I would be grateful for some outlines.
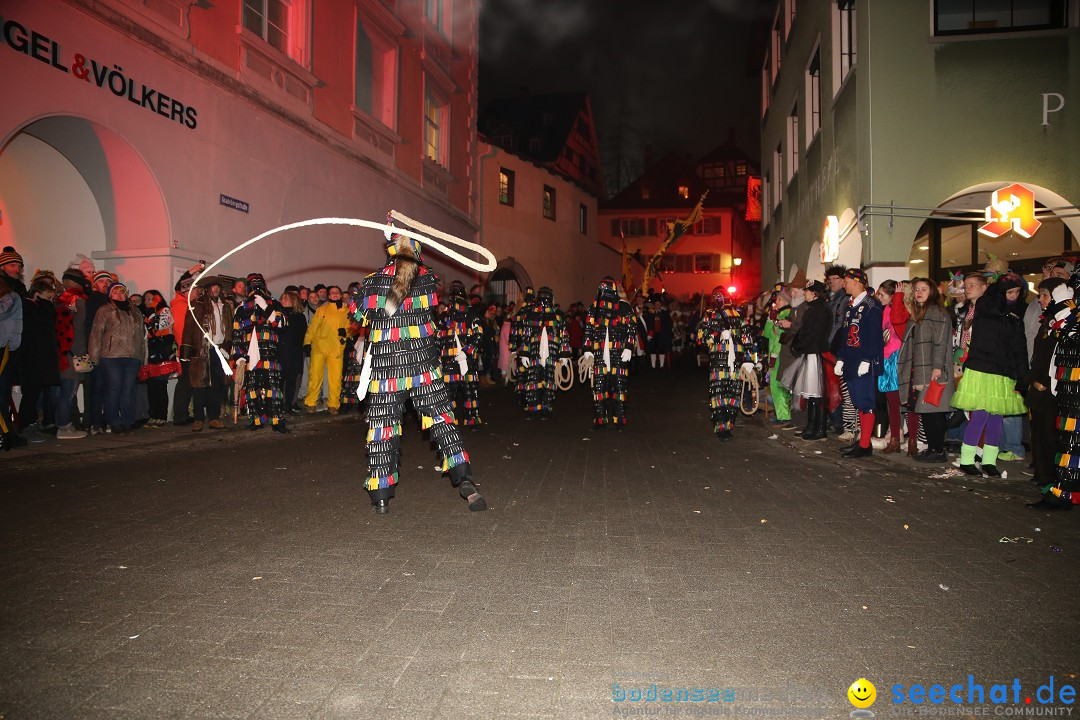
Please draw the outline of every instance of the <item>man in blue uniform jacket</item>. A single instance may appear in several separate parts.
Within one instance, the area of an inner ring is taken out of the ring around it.
[[[872,455],[871,440],[875,416],[877,377],[881,374],[883,365],[883,309],[872,293],[868,293],[868,279],[865,271],[859,268],[851,268],[846,271],[844,278],[844,288],[850,299],[840,331],[840,347],[839,358],[834,370],[837,375],[842,375],[849,389],[853,405],[859,414],[860,430],[858,441],[842,450],[842,456],[858,458]]]

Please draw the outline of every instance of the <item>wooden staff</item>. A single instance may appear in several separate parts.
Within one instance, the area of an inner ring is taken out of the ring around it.
[[[243,389],[246,365],[246,361],[242,358],[236,361],[234,372],[234,401],[232,415],[232,421],[234,426],[238,424],[239,416],[239,410]]]

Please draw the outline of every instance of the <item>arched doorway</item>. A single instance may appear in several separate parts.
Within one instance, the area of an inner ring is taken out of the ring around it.
[[[532,281],[525,269],[514,258],[510,257],[499,262],[487,279],[487,296],[490,301],[499,304],[519,303],[524,288],[532,287]]]
[[[1073,205],[1060,195],[1030,183],[1018,182],[1034,193],[1036,217],[1042,225],[1029,237],[1010,231],[995,237],[977,231],[986,220],[985,212],[994,191],[1013,185],[1014,181],[1007,180],[970,187],[956,193],[942,203],[921,226],[912,245],[908,265],[912,276],[926,276],[938,281],[948,280],[955,273],[961,274],[983,268],[990,256],[1005,261],[1009,267],[1036,283],[1041,277],[1041,270],[1048,257],[1080,254],[1080,220]]]
[[[170,224],[160,187],[143,158],[124,138],[97,123],[74,116],[50,116],[28,123],[3,141],[0,156],[0,243],[16,247],[25,259],[27,274],[37,268],[50,269],[58,276],[80,254],[93,258],[96,266],[118,272],[139,291],[154,286],[168,292],[172,286],[167,262],[160,262],[171,246]]]

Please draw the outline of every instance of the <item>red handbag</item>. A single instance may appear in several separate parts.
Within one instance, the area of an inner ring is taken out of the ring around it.
[[[945,387],[945,384],[934,381],[932,381],[927,385],[924,397],[924,402],[935,407],[939,406],[942,398]]]

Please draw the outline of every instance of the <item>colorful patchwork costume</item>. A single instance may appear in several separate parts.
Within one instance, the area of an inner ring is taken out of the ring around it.
[[[511,365],[514,369],[515,391],[515,397],[519,404],[524,405],[525,401],[527,381],[517,358],[517,349],[520,345],[521,334],[524,327],[524,320],[533,311],[536,299],[533,287],[527,287],[524,292],[523,297],[511,320],[511,329],[508,344],[511,354]]]
[[[1044,499],[1057,503],[1057,509],[1065,509],[1073,505],[1080,505],[1080,268],[1073,273],[1068,283],[1075,296],[1047,309],[1056,309],[1050,324],[1050,331],[1057,341],[1051,369],[1052,390],[1056,396],[1058,416],[1056,421],[1057,441],[1057,451],[1055,457],[1057,468],[1057,483],[1044,486]]]
[[[482,423],[478,411],[479,360],[483,338],[483,329],[480,317],[469,313],[464,284],[455,280],[448,289],[449,308],[441,322],[439,333],[443,379],[447,386],[454,410],[454,416],[459,426],[475,427]]]
[[[571,351],[566,323],[562,312],[554,308],[553,293],[549,287],[542,287],[537,293],[535,302],[523,314],[517,324],[517,332],[513,334],[514,348],[520,368],[520,385],[523,407],[529,417],[545,417],[551,413],[556,392],[556,365],[570,362]]]
[[[755,372],[758,359],[755,342],[750,328],[743,320],[736,307],[730,304],[721,286],[712,291],[712,306],[706,310],[699,324],[696,337],[698,343],[706,346],[709,356],[709,389],[711,416],[717,436],[723,441],[733,438],[732,429],[738,412],[741,389],[739,378],[740,370],[745,369],[749,372]]]
[[[605,277],[600,283],[595,301],[589,309],[584,330],[582,366],[591,368],[593,373],[594,427],[600,429],[606,424],[614,424],[619,431],[626,422],[625,409],[630,361],[637,338],[634,315],[631,305],[620,297],[618,285],[612,277]]]
[[[443,470],[448,473],[452,484],[467,501],[470,511],[486,510],[487,504],[473,482],[469,457],[462,444],[440,367],[440,348],[431,308],[438,304],[436,293],[437,278],[420,260],[421,247],[417,241],[396,233],[389,235],[387,247],[389,262],[380,270],[366,277],[358,294],[353,297],[349,312],[359,323],[369,329],[361,381],[368,401],[368,473],[366,484],[376,513],[387,514],[399,477],[399,460],[403,413],[409,399],[443,459]]]
[[[238,361],[243,357],[245,364],[243,392],[247,410],[251,420],[250,430],[256,430],[269,424],[274,431],[287,432],[284,415],[285,407],[281,367],[278,357],[278,329],[284,325],[284,309],[271,297],[261,273],[247,276],[248,298],[236,308],[233,318],[232,357]]]

